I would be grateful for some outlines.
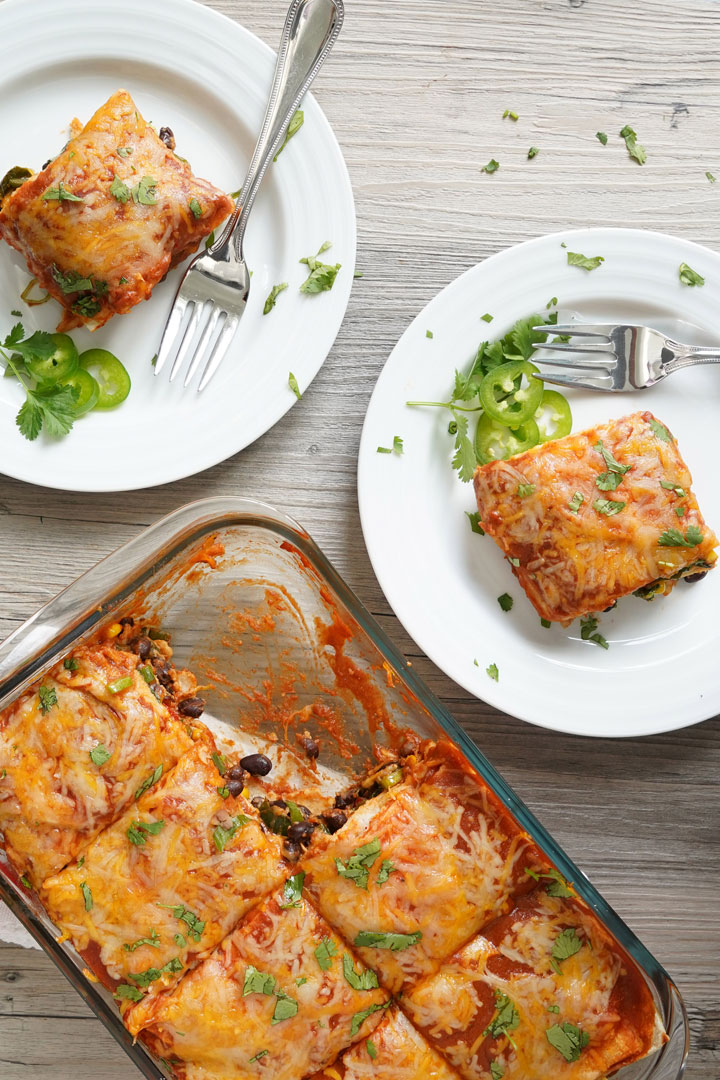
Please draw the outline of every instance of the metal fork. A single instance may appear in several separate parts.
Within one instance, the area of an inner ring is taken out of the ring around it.
[[[170,357],[175,354],[169,381],[177,376],[200,333],[184,383],[186,388],[204,362],[204,367],[198,386],[198,393],[206,387],[222,362],[247,304],[251,278],[243,254],[243,241],[248,218],[261,182],[270,162],[282,144],[291,119],[339,35],[344,17],[343,0],[293,0],[285,20],[270,96],[258,141],[234,211],[219,236],[206,251],[196,255],[186,270],[179,286],[165,327],[155,363],[155,376],[159,375]]]
[[[546,341],[535,344],[534,348],[561,353],[579,354],[577,359],[551,356],[532,359],[541,369],[541,380],[569,387],[614,392],[646,389],[677,371],[697,365],[720,362],[720,348],[710,348],[680,343],[649,327],[637,325],[593,324],[570,323],[551,326],[550,332],[584,339],[580,344]],[[546,370],[545,365],[561,368],[571,368],[575,374],[565,375]],[[548,325],[533,327],[537,331],[548,333]]]

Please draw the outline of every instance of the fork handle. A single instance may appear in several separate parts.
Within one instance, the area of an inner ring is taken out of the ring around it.
[[[665,374],[670,374],[689,367],[715,363],[720,363],[720,350],[716,348],[689,345],[676,342],[668,339],[665,344],[671,348],[675,354],[670,360],[663,363],[662,367]]]
[[[269,164],[281,145],[291,120],[340,33],[344,17],[343,0],[293,0],[287,14],[279,48],[272,87],[261,131],[234,212],[217,241],[210,247],[210,253],[219,252],[232,238],[237,258],[241,258],[245,227],[259,187]]]

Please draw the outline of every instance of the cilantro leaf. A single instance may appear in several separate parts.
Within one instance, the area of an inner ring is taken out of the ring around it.
[[[607,145],[608,139],[608,135],[604,132],[598,131],[596,133],[596,137],[603,145]]]
[[[528,151],[527,156],[528,159],[533,159],[539,152],[539,147],[531,146]]]
[[[285,138],[277,152],[273,158],[273,162],[276,162],[280,154],[287,144],[290,139],[298,132],[303,125],[304,121],[304,114],[303,110],[297,110],[294,114],[289,123]]]
[[[518,483],[517,493],[519,497],[524,498],[528,497],[535,493],[536,489],[536,485],[531,483],[526,484]]]
[[[43,201],[58,201],[83,202],[84,198],[76,195],[66,189],[61,180],[56,188],[48,188],[44,193],[42,197]]]
[[[280,293],[288,288],[288,282],[283,282],[273,286],[264,304],[263,310],[263,314],[267,315],[275,306],[277,298]]]
[[[129,840],[136,846],[143,846],[146,842],[148,836],[155,836],[159,834],[165,826],[165,820],[149,822],[132,821],[126,832]]]
[[[141,938],[130,944],[124,944],[123,947],[124,951],[133,952],[142,946],[147,945],[156,948],[160,948],[160,940],[156,930],[152,929],[150,937]]]
[[[490,1061],[490,1071],[492,1080],[501,1080],[504,1075],[504,1069],[501,1063],[496,1061]]]
[[[320,248],[315,256],[302,257],[299,261],[307,265],[309,273],[307,279],[300,285],[300,292],[311,295],[332,289],[338,272],[341,268],[341,264],[327,264],[319,261],[318,256],[332,245],[326,241]]]
[[[357,991],[368,991],[378,987],[378,979],[376,973],[369,969],[365,969],[359,975],[355,970],[352,958],[347,954],[343,954],[343,971],[345,979],[352,988]]]
[[[163,772],[163,764],[159,765],[141,785],[137,790],[134,797],[137,801],[142,795],[142,794],[159,781]]]
[[[300,871],[286,880],[283,890],[283,897],[284,903],[280,905],[282,909],[296,908],[300,906],[305,876],[305,871]]]
[[[270,974],[262,972],[250,964],[245,971],[243,989],[243,997],[256,993],[262,994],[266,996],[272,996],[275,992],[276,981],[274,976]]]
[[[488,174],[491,174],[495,172],[499,169],[499,162],[493,158],[486,164],[486,165],[482,167],[481,171]]]
[[[579,938],[574,928],[569,928],[562,931],[555,939],[551,954],[551,961],[552,965],[559,975],[560,971],[559,963],[564,960],[572,956],[580,950],[583,944],[583,940]]]
[[[80,889],[83,896],[85,910],[89,912],[93,909],[94,903],[92,893],[90,888],[85,881],[80,884]]]
[[[253,1056],[249,1059],[248,1063],[254,1063],[258,1061],[265,1056],[269,1054],[269,1052],[267,1049],[263,1049],[259,1051]]]
[[[546,1030],[546,1037],[549,1043],[569,1062],[578,1060],[582,1050],[589,1042],[589,1035],[578,1027],[570,1023],[565,1023],[561,1026],[554,1025]]]
[[[607,650],[609,646],[608,642],[600,633],[596,632],[599,624],[597,618],[591,614],[581,617],[581,640],[589,641]]]
[[[382,1004],[376,1003],[361,1011],[353,1015],[351,1023],[350,1034],[352,1039],[358,1034],[363,1023],[368,1017],[378,1011],[385,1009],[390,1005],[389,1001]]]
[[[629,156],[642,165],[646,162],[647,155],[645,148],[636,142],[637,138],[636,133],[629,125],[625,125],[620,132],[620,137],[624,139]]]
[[[598,268],[605,260],[603,256],[596,256],[588,257],[580,253],[567,251],[567,263],[571,266],[576,266],[584,270],[589,272]]]
[[[110,194],[118,201],[123,204],[127,203],[131,196],[131,190],[121,179],[114,175],[113,181],[110,187]]]
[[[398,872],[397,869],[390,860],[383,860],[380,869],[376,878],[376,883],[379,887],[388,881],[390,874]]]
[[[703,286],[705,283],[705,278],[691,268],[688,264],[684,262],[679,265],[679,279],[681,283],[687,286]]]
[[[38,690],[38,694],[41,712],[44,716],[49,712],[51,708],[57,704],[57,694],[54,688],[41,685]]]
[[[496,1039],[516,1029],[520,1022],[520,1016],[511,998],[497,989],[495,995],[496,1012],[489,1024],[483,1032],[484,1036],[488,1035]]]
[[[203,214],[203,209],[196,197],[192,197],[189,202],[189,208],[193,215],[194,219],[200,219]]]
[[[486,674],[492,679],[497,682],[499,681],[499,670],[496,664],[492,662],[486,669]]]
[[[455,438],[455,453],[452,459],[452,467],[458,471],[460,479],[464,482],[468,482],[472,479],[477,463],[477,459],[473,445],[467,433],[468,429],[468,421],[467,416],[454,413],[457,426],[457,430]]]
[[[353,881],[356,887],[367,890],[369,878],[369,871],[381,853],[381,845],[379,840],[375,839],[356,849],[345,864],[342,859],[336,857],[335,862],[338,875]]]
[[[134,1002],[138,1002],[142,1000],[144,995],[139,989],[128,984],[122,984],[118,986],[113,995],[116,1000],[129,1000]]]
[[[500,607],[503,612],[509,612],[512,608],[514,602],[512,597],[509,594],[505,593],[498,597],[498,603]]]
[[[470,522],[471,531],[479,535],[485,535],[485,531],[482,527],[480,521],[480,516],[479,512],[465,512]]]
[[[231,818],[230,824],[226,826],[218,824],[213,831],[213,841],[218,852],[222,853],[227,845],[234,837],[239,829],[240,829],[250,822],[250,818],[243,814],[238,814]]]
[[[277,997],[275,1008],[271,1021],[272,1026],[296,1015],[299,1007],[298,1002],[280,991]]]
[[[660,486],[665,489],[674,492],[678,497],[682,498],[686,496],[686,493],[684,489],[678,485],[675,485],[672,481],[662,480],[660,482]]]
[[[337,953],[337,945],[329,938],[323,938],[314,951],[314,954],[321,970],[326,971],[330,969],[332,965],[332,959]]]
[[[525,873],[538,882],[542,879],[546,879],[550,881],[545,890],[547,894],[554,897],[567,898],[572,897],[574,894],[565,878],[555,868],[551,868],[544,872],[539,872],[526,867]]]
[[[663,442],[671,442],[673,437],[672,436],[667,428],[653,417],[651,417],[648,422],[654,434]]]
[[[572,513],[577,513],[580,507],[584,501],[584,496],[579,492],[575,492],[572,498],[568,504],[568,507]]]
[[[296,378],[292,372],[289,372],[288,380],[288,384],[290,388],[293,392],[298,400],[301,400],[302,394],[299,388]]]
[[[132,199],[136,204],[147,205],[153,205],[157,204],[157,185],[158,181],[151,176],[143,176],[136,186],[131,191]]]
[[[106,763],[112,756],[110,751],[108,751],[104,744],[100,743],[89,752],[89,756],[92,762],[99,767]]]
[[[374,1043],[371,1039],[366,1039],[366,1047],[369,1057],[374,1061],[377,1057],[377,1049]]]
[[[597,512],[607,516],[612,516],[622,511],[628,504],[624,501],[619,501],[603,499],[598,499],[593,501],[593,507]]]
[[[417,944],[422,938],[421,930],[413,933],[401,933],[374,931],[360,931],[356,936],[353,942],[356,946],[381,949],[388,949],[392,951],[402,951]]]
[[[689,526],[684,536],[678,529],[669,529],[662,533],[658,541],[658,546],[692,548],[702,543],[704,539],[703,535],[697,526]]]
[[[714,183],[716,182],[716,178],[711,172],[707,171],[706,171],[705,175],[709,182]]]
[[[198,916],[188,909],[182,904],[176,906],[157,903],[159,907],[169,910],[177,920],[184,922],[188,928],[188,932],[195,942],[199,943],[202,935],[205,929],[205,921],[201,921]]]

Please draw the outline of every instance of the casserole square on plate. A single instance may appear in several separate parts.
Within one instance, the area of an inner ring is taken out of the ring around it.
[[[59,331],[81,326],[96,329],[117,313],[127,313],[136,303],[149,298],[154,287],[170,269],[196,250],[200,242],[234,210],[233,200],[206,180],[196,178],[187,162],[172,152],[140,114],[127,90],[117,90],[41,172],[31,177],[5,198],[0,209],[0,235],[25,257],[31,274],[65,308]]]
[[[670,430],[649,412],[640,412],[540,445],[515,457],[478,466],[473,480],[482,526],[501,548],[533,606],[543,618],[567,623],[576,617],[608,609],[621,597],[637,591],[645,598],[670,592],[679,578],[715,566],[717,538],[704,521],[691,488],[691,477]]]

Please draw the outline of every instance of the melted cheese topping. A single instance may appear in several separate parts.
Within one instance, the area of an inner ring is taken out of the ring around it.
[[[474,484],[482,525],[508,558],[520,561],[512,569],[539,615],[549,620],[568,621],[585,613],[603,611],[618,599],[659,579],[667,579],[662,592],[669,592],[674,583],[671,579],[698,560],[714,566],[718,541],[703,519],[690,487],[692,480],[674,439],[662,440],[652,428],[653,414],[644,411],[541,445],[507,460],[477,467]],[[608,469],[602,455],[594,448],[600,440],[620,464],[630,466],[615,492],[599,490],[595,480]],[[668,547],[657,544],[662,533],[671,529],[684,533],[694,525],[704,538],[694,547]],[[592,507],[597,499],[626,503],[620,512],[607,516]],[[520,485],[534,485],[533,493],[522,498],[517,490]],[[685,491],[684,497],[661,486],[663,480]],[[576,512],[569,508],[577,492],[584,499]],[[679,506],[686,511],[680,518],[674,512]]]
[[[469,1080],[489,1080],[491,1061],[501,1065],[505,1080],[556,1080],[593,1080],[643,1056],[655,1048],[652,998],[643,980],[580,900],[552,897],[539,887],[508,915],[499,919],[444,965],[441,972],[419,984],[403,997],[403,1004],[412,1019]],[[590,1038],[576,1061],[570,1062],[546,1039],[546,1029],[568,1022],[581,1028]],[[509,995],[520,1017],[516,1029],[495,1038],[485,1032],[497,1011],[495,994]],[[572,927],[583,944],[573,955],[552,963],[552,950],[559,935]]]
[[[142,118],[128,92],[119,90],[103,105],[48,166],[5,199],[0,214],[0,235],[26,258],[31,273],[66,309],[58,330],[84,325],[94,330],[116,313],[124,313],[147,297],[171,267],[184,259],[235,208],[231,199],[208,182],[194,176],[188,164],[170,151]],[[132,198],[121,201],[110,192],[116,177],[132,190],[147,176],[155,182],[153,205]],[[63,291],[53,274],[54,266],[64,275],[71,274],[100,283],[100,287],[80,293]],[[64,190],[78,197],[82,202],[42,198],[51,189],[58,189],[61,182]],[[98,310],[86,316],[77,303],[85,295]]]
[[[129,804],[148,773],[160,764],[168,771],[193,742],[184,725],[153,694],[137,670],[138,656],[106,645],[79,648],[72,654],[78,669],[69,672],[62,663],[0,715],[0,825],[8,855],[20,873],[26,874],[35,886],[70,862],[100,831]],[[54,691],[57,701],[43,711],[39,687]],[[114,695],[107,686],[122,678],[131,678],[131,686]],[[101,764],[96,764],[89,755],[101,746],[111,755]]]
[[[326,839],[322,847],[303,862],[308,892],[328,919],[352,942],[361,930],[423,935],[416,945],[397,951],[366,947],[359,949],[366,962],[381,973],[384,983],[394,992],[433,970],[494,915],[508,906],[519,877],[526,881],[524,867],[535,862],[531,845],[481,788],[444,757],[427,769],[426,779],[418,785],[403,783],[357,810],[340,832]],[[353,880],[338,873],[336,858],[346,864],[357,848],[375,839],[380,842],[381,852],[370,871],[367,889],[359,888]],[[394,869],[383,884],[376,882],[384,863],[389,861]]]
[[[132,1017],[132,1031],[142,1027],[142,1037],[158,1055],[172,1059],[176,1074],[184,1080],[253,1080],[260,1076],[276,1080],[297,1080],[332,1062],[338,1053],[356,1039],[367,1039],[381,1019],[384,1011],[378,1008],[353,1030],[353,1017],[389,1000],[382,989],[354,990],[343,973],[343,956],[351,956],[356,974],[364,970],[341,939],[307,901],[301,898],[297,907],[280,907],[285,902],[281,893],[256,909],[215,952],[171,993],[140,1004]],[[243,993],[246,973],[250,966],[274,978],[273,993]],[[297,1003],[297,1014],[272,1024],[279,991]],[[320,966],[315,951],[323,940],[330,945],[326,971]]]
[[[374,1058],[365,1039],[346,1052],[338,1062],[316,1074],[311,1080],[456,1080],[457,1074],[408,1021],[401,1011],[393,1008],[371,1035],[371,1044],[375,1052]]]
[[[54,922],[69,935],[75,947],[97,963],[99,973],[121,982],[133,981],[131,976],[179,960],[182,971],[207,956],[232,928],[240,917],[283,878],[285,867],[276,837],[264,833],[252,807],[241,797],[223,799],[217,789],[224,784],[210,756],[215,746],[208,736],[182,757],[175,769],[144,793],[116,823],[104,831],[86,850],[83,866],[73,866],[45,882],[41,895]],[[232,836],[224,837],[224,850],[219,850],[214,836],[217,825],[239,815],[246,817]],[[182,905],[204,924],[197,942],[188,925],[169,909]],[[165,823],[157,832],[145,834],[145,843],[134,844],[127,833],[139,823]],[[177,981],[179,972],[169,971],[149,985],[148,994]],[[128,950],[138,941],[156,934],[156,942]],[[89,911],[85,888],[92,898]],[[175,940],[180,933],[185,942]]]

